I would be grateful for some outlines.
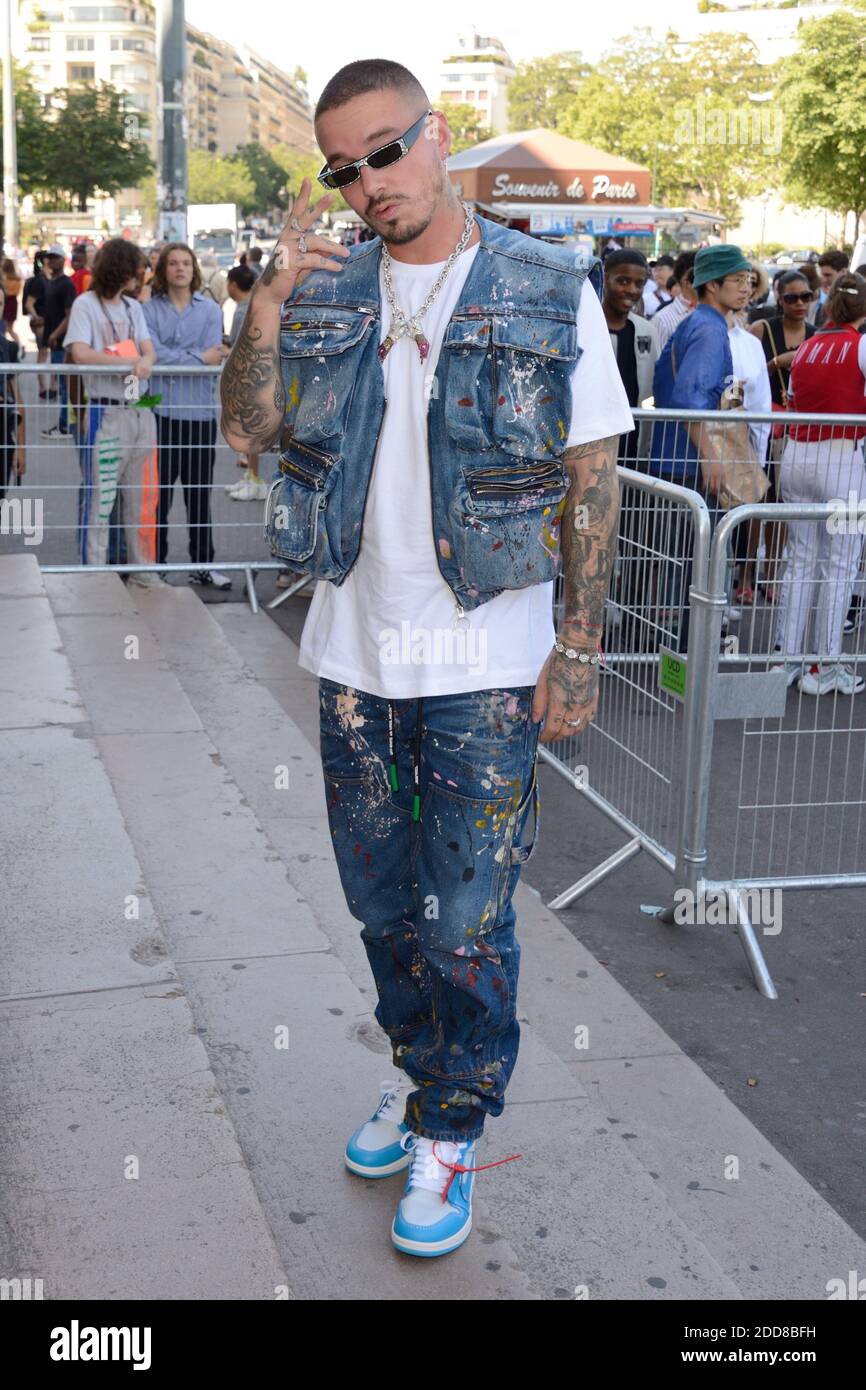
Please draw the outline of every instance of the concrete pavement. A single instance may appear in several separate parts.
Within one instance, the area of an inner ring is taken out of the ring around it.
[[[341,1165],[345,1137],[375,1106],[379,1081],[391,1075],[390,1048],[372,1016],[375,999],[357,922],[346,911],[330,846],[315,740],[316,683],[295,665],[296,649],[268,618],[239,604],[206,606],[187,588],[136,591],[108,575],[39,576],[35,559],[0,559],[4,651],[20,650],[7,683],[4,758],[16,778],[3,840],[23,847],[5,898],[19,909],[6,928],[9,976],[0,1009],[29,1060],[5,1065],[2,1092],[14,1177],[2,1201],[13,1235],[0,1272],[47,1274],[46,1297],[218,1297],[328,1299],[570,1299],[583,1288],[592,1299],[824,1299],[826,1281],[864,1265],[863,1242],[526,886],[519,890],[521,1049],[503,1117],[489,1124],[478,1150],[480,1164],[518,1152],[522,1158],[478,1175],[474,1233],[460,1251],[442,1260],[417,1261],[393,1251],[387,1233],[403,1180],[360,1181]],[[137,1181],[115,1182],[116,1158],[137,1155],[157,1143]],[[129,893],[141,903],[138,921],[122,916]],[[577,1027],[588,1028],[589,1049],[575,1050]],[[161,1274],[171,1292],[152,1292]]]

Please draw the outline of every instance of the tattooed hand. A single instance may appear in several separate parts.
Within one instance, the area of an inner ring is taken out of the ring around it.
[[[559,636],[564,645],[591,655],[596,653],[603,629],[604,611],[614,557],[619,495],[616,462],[618,436],[567,449],[563,458],[572,476],[561,523],[561,545],[564,585],[564,616]],[[595,717],[598,703],[598,665],[581,662],[553,650],[539,677],[533,703],[533,719],[546,721],[539,742],[546,743],[580,731]]]
[[[283,228],[254,291],[280,305],[289,298],[295,288],[312,270],[321,269],[339,271],[350,253],[348,249],[321,235],[305,235],[315,224],[333,200],[334,194],[326,194],[311,207],[308,203],[313,182],[308,177],[303,180],[289,220]],[[306,250],[302,252],[298,246],[303,236]]]
[[[544,717],[546,722],[538,741],[545,743],[581,732],[595,716],[598,703],[598,665],[590,665],[565,656],[554,649],[548,658],[537,682],[533,705],[533,718],[537,721]],[[581,720],[578,726],[568,726],[569,721]]]
[[[221,376],[220,389],[222,407],[221,428],[227,443],[239,452],[266,453],[283,425],[285,406],[279,347],[281,304],[291,296],[297,283],[313,270],[340,271],[351,252],[318,235],[305,236],[333,197],[327,194],[313,206],[309,207],[310,179],[304,179],[291,218],[283,230],[265,269],[253,289],[244,322]],[[300,249],[302,236],[305,249]]]

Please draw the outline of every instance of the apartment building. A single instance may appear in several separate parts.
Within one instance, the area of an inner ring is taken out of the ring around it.
[[[494,136],[508,131],[507,89],[516,69],[504,46],[498,38],[480,35],[472,28],[456,37],[450,53],[441,64],[439,101],[444,111],[449,104],[467,103],[477,111],[480,123],[490,128]]]
[[[234,45],[187,25],[188,55],[186,93],[189,147],[203,149],[222,155],[232,154],[240,145],[256,142],[268,150],[280,144],[308,153],[314,148],[312,108],[304,91],[281,69],[246,45]]]
[[[139,118],[138,138],[144,140],[154,160],[158,159],[159,109],[155,8],[149,0],[134,0],[106,5],[81,4],[73,0],[19,0],[13,15],[13,53],[17,61],[29,67],[34,86],[47,97],[56,88],[107,81],[125,93],[127,108]],[[281,144],[309,153],[314,147],[312,108],[304,91],[287,73],[245,45],[238,47],[187,25],[187,55],[185,93],[188,147],[230,156],[242,143],[259,142],[267,149]],[[127,225],[134,228],[141,224],[141,196],[137,190],[123,190],[116,199],[101,199],[93,211],[94,229],[106,221],[113,227]]]

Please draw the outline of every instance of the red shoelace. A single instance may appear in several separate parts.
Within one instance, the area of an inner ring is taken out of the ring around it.
[[[472,1167],[467,1167],[457,1162],[450,1164],[441,1159],[436,1151],[436,1144],[441,1141],[433,1141],[433,1153],[439,1163],[451,1170],[442,1195],[442,1202],[446,1201],[449,1188],[456,1172],[478,1171],[521,1158],[523,1154],[517,1154],[489,1163]]]

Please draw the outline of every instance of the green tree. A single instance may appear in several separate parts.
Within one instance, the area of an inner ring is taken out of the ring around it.
[[[234,203],[241,206],[254,200],[255,185],[252,176],[244,165],[235,159],[216,157],[203,150],[190,151],[188,159],[188,202],[193,203]]]
[[[43,188],[64,193],[75,202],[77,211],[86,212],[87,202],[98,190],[107,195],[115,195],[123,188],[133,188],[154,167],[144,140],[146,130],[140,113],[128,107],[124,94],[108,83],[102,82],[97,85],[56,89],[49,97],[41,135],[44,148],[39,175]]]
[[[297,197],[304,177],[311,178],[310,204],[314,203],[327,192],[331,193],[332,201],[326,210],[331,214],[347,210],[349,206],[339,190],[328,190],[318,183],[316,176],[323,166],[324,159],[321,154],[305,153],[286,146],[276,146],[269,152],[283,171],[285,187],[292,198]]]
[[[778,98],[784,121],[783,151],[785,190],[791,201],[804,206],[821,205],[844,216],[851,210],[855,217],[855,237],[866,207],[866,5],[862,0],[851,0],[850,6],[825,17],[802,23],[798,31],[799,50],[779,64]]]
[[[452,135],[451,153],[457,153],[492,137],[492,129],[480,124],[478,111],[470,103],[449,103],[444,109]]]
[[[769,95],[773,77],[758,64],[756,47],[746,35],[715,33],[694,42],[680,42],[674,33],[658,41],[645,28],[627,36],[602,58],[559,125],[562,132],[649,167],[653,174],[652,198],[656,204],[681,205],[690,203],[735,219],[742,199],[765,188],[769,169],[778,161],[777,128],[766,118],[774,114],[760,98]]]
[[[39,93],[33,88],[29,69],[13,61],[13,84],[16,109],[18,179],[19,192],[23,195],[37,193],[47,186],[48,178],[45,160],[47,149],[44,126],[43,102]],[[0,110],[0,133],[2,133],[2,110]]]
[[[285,183],[285,172],[279,163],[259,143],[252,142],[238,148],[232,158],[244,166],[252,179],[254,189],[252,198],[242,203],[241,208],[244,216],[266,213],[273,208],[286,209],[287,201],[284,189]]]
[[[571,51],[520,62],[508,88],[508,108],[509,130],[514,131],[539,128],[560,129],[561,118],[571,107],[592,69],[579,53]]]

